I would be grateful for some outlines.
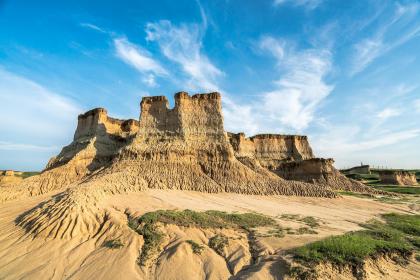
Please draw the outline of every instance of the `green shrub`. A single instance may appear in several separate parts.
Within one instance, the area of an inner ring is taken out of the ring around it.
[[[112,249],[118,249],[124,246],[124,244],[118,239],[114,239],[112,240],[108,240],[103,243],[103,247],[109,248]]]
[[[209,239],[209,247],[216,251],[218,254],[223,256],[224,252],[224,248],[226,247],[228,243],[228,239],[226,236],[222,235],[215,235],[215,236]]]
[[[186,242],[190,244],[192,248],[193,253],[198,255],[202,255],[201,254],[204,249],[204,246],[201,245],[197,243],[192,240],[187,240]]]

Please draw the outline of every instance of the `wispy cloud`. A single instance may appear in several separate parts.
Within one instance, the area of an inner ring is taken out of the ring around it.
[[[10,142],[0,141],[0,150],[15,151],[55,151],[60,148],[56,146],[46,146],[29,144],[21,143],[14,143]]]
[[[144,75],[143,80],[147,85],[152,87],[156,85],[155,76],[167,76],[168,74],[167,70],[163,68],[159,62],[153,59],[151,54],[146,50],[130,42],[124,37],[120,37],[113,40],[116,51],[116,55],[122,60],[133,67]]]
[[[420,99],[416,99],[415,101],[414,99],[414,107],[417,113],[420,113]]]
[[[290,127],[298,131],[305,129],[313,120],[316,111],[321,102],[331,93],[333,86],[325,82],[325,77],[329,73],[331,66],[331,55],[328,50],[318,49],[296,50],[285,41],[276,39],[271,37],[264,37],[260,42],[260,48],[268,52],[273,55],[277,62],[280,79],[274,82],[276,89],[263,94],[264,105],[263,107],[267,114],[274,122],[278,122],[287,127]]]
[[[2,150],[8,149],[9,150],[14,149],[18,150],[27,149],[38,149],[41,147],[48,147],[55,149],[60,146],[71,141],[74,130],[77,123],[77,116],[82,110],[75,102],[69,99],[51,91],[39,84],[33,81],[0,68],[0,145]],[[26,143],[30,142],[32,144],[9,144],[13,141],[15,143]]]
[[[419,13],[420,5],[419,3],[413,3],[405,5],[396,3],[391,17],[387,18],[387,22],[379,22],[379,27],[374,35],[364,39],[354,45],[354,52],[350,75],[354,75],[362,71],[375,60],[380,57],[420,35],[420,22],[416,19]]]
[[[80,23],[80,26],[85,28],[89,29],[102,33],[108,33],[103,29],[101,28],[96,25],[89,23]]]
[[[317,8],[321,3],[322,5],[323,0],[274,0],[273,4],[276,6],[278,6],[286,4],[290,4],[296,6],[302,6],[308,9],[313,9]]]
[[[372,150],[373,149],[398,143],[410,139],[415,138],[420,136],[420,129],[411,129],[396,131],[364,136],[361,132],[361,129],[357,126],[344,126],[340,127],[336,126],[330,126],[326,133],[318,134],[316,136],[312,137],[314,145],[321,154],[330,153],[330,155],[339,154],[345,156],[355,152]]]
[[[398,116],[402,113],[400,111],[394,108],[386,108],[377,113],[376,117],[382,121],[384,121],[392,117]]]
[[[224,73],[211,62],[209,58],[202,52],[202,39],[203,31],[200,25],[194,24],[188,25],[184,24],[177,26],[172,24],[170,21],[163,20],[155,23],[148,23],[146,27],[147,40],[155,42],[159,45],[160,49],[165,57],[179,65],[188,78],[187,83],[185,86],[194,90],[204,90],[211,91],[218,90],[217,79]]]

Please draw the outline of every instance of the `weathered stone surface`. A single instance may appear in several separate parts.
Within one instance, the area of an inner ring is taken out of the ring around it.
[[[354,183],[338,173],[329,160],[316,160],[306,136],[265,134],[246,138],[244,134],[236,134],[226,133],[224,129],[220,93],[198,94],[191,96],[184,92],[180,92],[175,95],[175,106],[169,109],[169,102],[165,96],[144,97],[141,102],[141,110],[140,121],[130,120],[124,121],[108,117],[105,109],[94,109],[79,116],[77,128],[72,143],[64,148],[59,155],[51,159],[42,174],[26,179],[15,192],[0,196],[3,200],[25,195],[35,195],[58,189],[70,187],[102,193],[113,193],[143,190],[147,188],[159,188],[189,190],[208,192],[230,192],[267,195],[274,194],[334,197],[333,189],[344,189],[343,185],[353,186]],[[286,163],[296,163],[295,167],[287,167]]]
[[[413,185],[417,185],[417,181],[416,176],[414,173],[408,171],[398,170],[380,170],[378,171],[381,183],[385,184],[400,185],[407,185],[409,186]]]

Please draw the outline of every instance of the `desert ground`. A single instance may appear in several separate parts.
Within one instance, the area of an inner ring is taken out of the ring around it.
[[[13,201],[0,205],[0,279],[191,279],[284,279],[286,270],[283,260],[289,249],[333,235],[361,229],[360,224],[387,212],[408,213],[416,213],[409,204],[389,204],[370,199],[347,196],[333,199],[280,196],[266,196],[231,194],[211,194],[189,191],[165,190],[150,190],[143,192],[112,196],[102,201],[99,207],[109,209],[116,225],[85,241],[81,235],[76,240],[33,238],[14,222],[21,214],[50,198],[52,194],[22,199],[17,203]],[[321,224],[316,230],[318,234],[287,234],[281,238],[262,235],[252,242],[258,247],[258,260],[251,260],[248,242],[239,242],[231,245],[234,251],[228,259],[213,252],[206,245],[210,236],[219,231],[231,236],[242,235],[226,229],[214,230],[167,225],[165,229],[169,236],[157,258],[156,264],[145,270],[136,263],[143,242],[142,238],[128,227],[126,213],[130,211],[134,216],[161,209],[219,210],[229,212],[257,212],[274,218],[283,227],[297,228],[301,226],[300,222],[278,218],[285,214],[315,217]],[[384,264],[378,269],[372,269],[369,279],[417,279],[420,274],[420,263],[413,261],[406,267]],[[186,240],[193,240],[205,246],[204,252],[199,256],[193,253]],[[104,241],[115,238],[121,240],[123,247],[116,249],[103,247]],[[233,277],[231,266],[237,270]]]

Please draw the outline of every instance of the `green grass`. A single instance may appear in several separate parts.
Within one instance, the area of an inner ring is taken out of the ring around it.
[[[402,187],[398,186],[380,185],[373,185],[373,187],[379,190],[381,190],[396,193],[405,194],[420,195],[420,187]]]
[[[204,246],[201,245],[192,240],[187,240],[186,242],[190,244],[193,252],[194,254],[201,255],[202,251],[204,250]]]
[[[124,246],[124,244],[118,239],[114,239],[112,240],[108,240],[103,243],[103,247],[109,248],[112,249],[118,249]]]
[[[388,225],[393,228],[398,230],[406,234],[415,236],[416,237],[420,237],[420,215],[405,215],[401,214],[391,213],[389,214],[384,214],[383,217]]]
[[[350,233],[339,236],[330,237],[301,247],[293,251],[294,257],[298,262],[309,263],[329,262],[341,265],[349,264],[354,265],[361,264],[367,257],[374,257],[378,254],[396,252],[403,256],[406,256],[412,253],[418,245],[418,239],[420,236],[420,215],[411,215],[387,214],[382,216],[387,223],[375,221],[365,225],[365,230]]]
[[[228,239],[226,236],[219,234],[220,235],[215,235],[215,236],[209,239],[209,247],[211,248],[218,253],[218,254],[223,256],[224,252],[224,248],[226,247],[228,243]]]
[[[154,223],[159,222],[165,224],[174,224],[179,226],[190,227],[213,228],[238,228],[247,229],[265,226],[274,226],[276,223],[274,219],[257,213],[242,213],[244,214],[234,213],[230,214],[225,212],[212,210],[203,212],[198,212],[190,210],[177,211],[173,210],[160,210],[147,213],[140,218],[143,223]]]

